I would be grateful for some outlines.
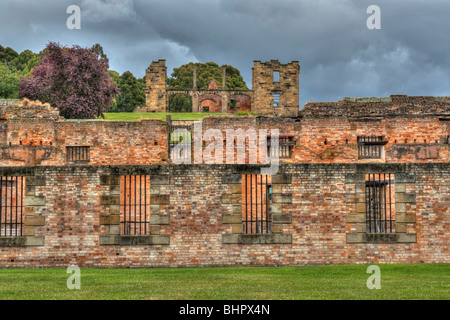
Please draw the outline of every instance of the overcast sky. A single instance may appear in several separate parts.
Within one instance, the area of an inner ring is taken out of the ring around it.
[[[0,0],[0,44],[20,52],[26,49],[39,53],[50,40],[66,45],[92,46],[95,42],[101,44],[110,60],[110,68],[121,73],[129,70],[138,77],[142,77],[152,60],[166,59],[169,77],[173,68],[189,62],[213,62],[235,66],[240,70],[248,86],[251,87],[251,70],[254,60],[268,61],[275,58],[285,63],[295,60],[300,61],[300,106],[309,101],[335,101],[347,96],[387,96],[391,94],[426,95],[441,96],[450,94],[450,0],[444,0],[294,0],[53,0]],[[69,16],[66,12],[68,5],[78,5],[81,9],[81,30],[68,30],[65,23]],[[381,9],[381,30],[369,30],[365,24],[370,15],[366,11],[369,5],[378,5]]]

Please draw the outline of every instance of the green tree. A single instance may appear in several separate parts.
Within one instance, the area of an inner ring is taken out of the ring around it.
[[[175,89],[191,89],[193,86],[193,72],[195,67],[197,70],[197,89],[207,89],[210,81],[215,80],[220,89],[222,86],[222,68],[226,68],[226,89],[248,89],[246,84],[241,75],[239,70],[229,65],[224,65],[220,66],[213,62],[201,63],[192,63],[183,65],[178,68],[174,68],[173,72],[168,80],[168,87]]]
[[[197,71],[197,89],[207,89],[211,80],[215,80],[220,89],[222,86],[222,68],[226,68],[226,89],[240,89],[247,90],[248,88],[239,70],[229,65],[220,66],[213,62],[201,63],[191,63],[183,65],[178,68],[174,68],[173,72],[168,80],[168,87],[174,89],[193,89],[193,77],[194,67]],[[170,112],[192,112],[192,104],[191,97],[187,95],[175,95],[169,97],[169,108]]]
[[[169,112],[191,112],[192,110],[192,100],[191,96],[183,94],[176,94],[178,95],[173,95],[169,96]]]
[[[7,99],[14,99],[18,98],[19,88],[19,84],[20,84],[19,80],[16,76],[8,67],[4,62],[0,62],[0,98]]]
[[[39,64],[41,55],[33,52],[29,50],[25,50],[16,57],[11,61],[11,70],[19,77],[27,77],[31,76],[31,72],[33,68]]]
[[[119,88],[121,93],[116,98],[113,102],[111,112],[133,112],[136,108],[145,104],[145,96],[144,89],[145,85],[143,79],[136,79],[133,74],[129,71],[124,72],[121,76],[115,71],[109,71],[112,78],[115,83]]]
[[[9,66],[9,63],[13,60],[19,55],[16,51],[9,47],[4,48],[4,47],[0,45],[0,62],[2,62]]]

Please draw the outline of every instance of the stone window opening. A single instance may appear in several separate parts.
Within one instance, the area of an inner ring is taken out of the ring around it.
[[[76,162],[80,161],[81,162],[89,162],[90,160],[90,147],[88,146],[67,146],[66,149],[66,158],[67,162]]]
[[[273,82],[276,83],[280,82],[280,71],[273,71]]]
[[[273,96],[273,106],[275,107],[279,107],[280,105],[280,94],[278,93],[274,93]]]
[[[6,177],[0,176],[0,237],[19,237],[23,236],[24,222],[24,218],[25,176],[14,176]]]
[[[384,136],[357,136],[358,152],[358,159],[381,159],[383,155],[384,145],[388,142],[384,141]]]
[[[242,177],[242,234],[268,234],[272,233],[272,222],[270,210],[270,205],[272,197],[272,180],[270,175],[245,174]]]
[[[272,137],[268,136],[267,139],[267,155],[271,155],[269,156],[273,158],[284,159],[292,159],[293,147],[295,144],[292,137],[282,136],[278,137],[279,142],[278,143],[278,149],[271,148],[272,141]]]
[[[120,235],[150,235],[150,175],[124,175],[120,177]]]
[[[366,210],[366,234],[395,233],[395,192],[394,183],[395,179],[394,174],[366,174],[365,188]]]

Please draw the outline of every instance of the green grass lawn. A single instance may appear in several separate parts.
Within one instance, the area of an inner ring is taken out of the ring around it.
[[[195,300],[200,299],[214,300],[245,299],[369,299],[450,299],[450,264],[420,264],[418,265],[378,265],[381,270],[381,289],[368,290],[365,283],[370,275],[366,273],[367,265],[287,267],[241,267],[134,269],[103,269],[81,268],[81,290],[67,290],[66,282],[69,276],[64,269],[0,269],[0,299],[162,299],[166,300],[177,299]]]
[[[223,113],[104,113],[105,117],[105,120],[112,121],[138,121],[141,119],[160,119],[166,122],[166,115],[171,115],[173,120],[193,120],[202,119],[207,116],[223,116],[228,115]]]

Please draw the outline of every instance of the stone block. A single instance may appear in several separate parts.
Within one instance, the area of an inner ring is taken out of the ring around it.
[[[45,206],[46,204],[46,198],[42,196],[26,196],[25,199],[25,206]]]
[[[44,237],[40,236],[42,237],[30,236],[28,236],[26,237],[25,246],[44,246]]]
[[[25,245],[26,237],[0,237],[0,247],[22,247]]]
[[[396,192],[395,197],[395,202],[398,203],[415,203],[416,201],[416,196],[415,194],[407,193]]]
[[[416,243],[417,241],[417,235],[415,234],[401,233],[397,233],[396,235],[397,239],[395,240],[399,243]]]
[[[272,197],[272,202],[275,203],[292,203],[292,194],[273,194]]]
[[[46,177],[44,176],[29,176],[27,177],[26,178],[26,182],[25,182],[27,186],[45,186],[46,184]]]
[[[120,185],[120,175],[104,175],[100,176],[100,184],[103,185]]]
[[[232,174],[228,175],[222,175],[222,184],[242,184],[242,175],[240,174]]]
[[[231,190],[232,194],[242,194],[242,186],[239,184],[232,184],[231,186]]]
[[[120,205],[120,196],[118,195],[101,195],[100,200],[100,204],[103,205]]]
[[[25,225],[28,226],[44,226],[45,224],[45,217],[43,216],[25,216]]]
[[[166,175],[150,175],[150,185],[169,185],[170,183],[170,176]]]
[[[349,243],[365,243],[365,239],[364,238],[365,234],[363,233],[347,233],[346,236],[346,242]]]
[[[117,245],[119,241],[118,240],[119,236],[115,235],[110,235],[112,236],[100,236],[99,240],[99,244],[102,245]]]
[[[222,219],[222,223],[225,224],[242,224],[242,216],[240,215],[223,215]]]
[[[170,196],[168,195],[151,195],[150,198],[150,202],[151,204],[166,205],[170,204]]]
[[[288,174],[276,174],[272,176],[272,184],[291,184],[292,182],[292,175]]]
[[[273,214],[272,216],[272,220],[274,224],[288,224],[292,223],[292,215],[284,214]]]
[[[150,218],[150,224],[153,225],[169,225],[170,223],[170,219],[169,215],[151,215]]]
[[[240,194],[223,194],[221,200],[223,204],[233,204],[238,205],[236,204],[241,204],[242,200],[242,195]]]

